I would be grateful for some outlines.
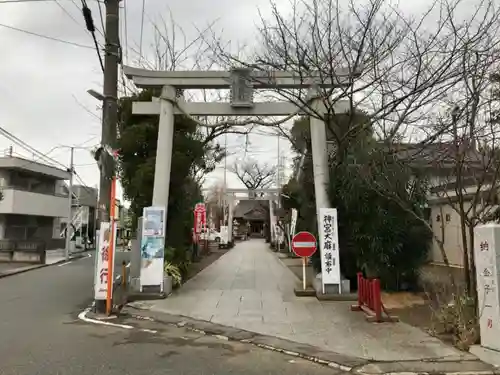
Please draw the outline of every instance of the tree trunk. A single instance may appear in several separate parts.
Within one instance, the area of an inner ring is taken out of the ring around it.
[[[464,210],[460,210],[461,235],[462,239],[463,255],[464,279],[465,282],[466,292],[469,297],[473,296],[471,288],[470,261],[469,263],[470,258],[468,249],[467,232],[468,227],[464,216],[465,214]]]

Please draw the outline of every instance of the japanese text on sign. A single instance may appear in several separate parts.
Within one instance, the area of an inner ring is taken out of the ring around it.
[[[108,273],[113,272],[109,262],[110,242],[109,244],[111,225],[107,222],[102,222],[100,229],[98,246],[98,251],[96,255],[96,264],[94,280],[94,298],[102,300],[106,299],[108,278]],[[116,241],[116,232],[115,234],[114,241]],[[113,229],[116,231],[116,224]]]
[[[497,323],[500,310],[500,304],[498,290],[499,281],[498,270],[499,261],[498,256],[499,243],[497,242],[500,237],[500,226],[497,224],[486,224],[484,225],[478,225],[474,230],[474,254],[476,269],[477,291],[481,345],[487,348],[495,350],[500,350],[500,343],[498,340],[500,333],[500,327]]]
[[[319,229],[320,235],[320,248],[321,258],[322,276],[323,284],[340,284],[339,252],[337,226],[337,209],[320,209],[319,221],[320,225]]]

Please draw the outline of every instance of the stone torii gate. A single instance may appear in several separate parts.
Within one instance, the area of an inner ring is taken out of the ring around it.
[[[289,102],[253,102],[253,89],[309,89],[313,87],[327,89],[350,86],[354,77],[358,76],[359,72],[352,73],[347,69],[339,69],[335,75],[335,79],[325,79],[318,72],[305,77],[292,72],[277,71],[271,72],[254,71],[246,68],[236,68],[231,71],[154,71],[124,66],[124,73],[138,88],[152,88],[161,89],[161,97],[150,102],[133,102],[133,114],[152,115],[159,115],[159,127],[153,193],[153,205],[168,208],[169,191],[175,114],[189,114],[193,116],[289,116],[296,112],[303,115],[309,113],[307,108],[298,109],[297,105]],[[316,207],[319,214],[319,208],[330,208],[326,188],[328,181],[328,161],[325,123],[311,115],[310,122]],[[176,97],[177,89],[231,89],[231,102],[188,102]],[[326,113],[326,108],[321,100],[315,98],[311,107],[318,113]],[[334,105],[335,113],[346,113],[350,108],[347,102],[339,102]]]
[[[225,188],[224,192],[224,196],[226,200],[228,200],[227,204],[228,208],[228,215],[227,219],[224,212],[224,220],[228,219],[227,220],[228,228],[228,242],[232,242],[233,222],[233,218],[234,202],[236,199],[236,193],[248,193],[249,189],[237,188],[229,189]],[[259,188],[257,189],[252,189],[253,192],[258,193],[264,193],[266,196],[259,197],[257,196],[251,199],[246,198],[249,200],[254,200],[269,201],[269,207],[270,223],[273,224],[273,219],[274,213],[272,203],[274,201],[280,199],[280,189],[274,188]],[[240,200],[245,200],[243,198]]]

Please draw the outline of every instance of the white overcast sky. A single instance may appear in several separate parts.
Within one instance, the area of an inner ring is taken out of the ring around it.
[[[75,157],[76,171],[88,186],[96,186],[100,176],[88,149],[100,142],[100,103],[85,92],[90,88],[101,91],[102,74],[95,50],[59,43],[10,29],[8,26],[88,46],[93,46],[91,37],[85,28],[79,0],[47,0],[13,3],[0,1],[0,122],[0,126],[42,152],[46,152],[60,145],[48,155],[66,165],[70,162],[68,146],[77,146]],[[196,28],[202,29],[211,22],[217,20],[215,29],[222,32],[225,39],[236,43],[249,44],[255,43],[255,31],[259,21],[259,12],[265,17],[270,13],[269,0],[188,0],[180,1],[146,0],[143,42],[143,54],[148,55],[154,42],[151,20],[156,20],[160,14],[167,18],[170,12],[189,40],[197,35]],[[229,136],[229,152],[233,155],[228,162],[230,166],[236,158],[252,157],[268,163],[277,163],[277,138],[254,135],[249,138],[249,144],[245,153],[245,139],[233,136]],[[121,43],[125,47],[125,24],[129,50],[127,65],[135,65],[133,49],[137,50],[140,43],[142,0],[121,0]],[[86,0],[91,8],[96,26],[102,31],[97,0]],[[208,177],[206,186],[222,180],[224,164]],[[289,165],[293,156],[287,143],[284,139],[280,147]],[[228,173],[228,187],[243,187],[236,177]],[[0,138],[0,150],[7,149],[12,143],[6,139]],[[288,0],[275,0],[285,12]],[[26,156],[31,156],[15,145],[14,152]],[[405,5],[413,11],[415,3]],[[420,4],[427,3],[431,0],[421,0]],[[126,24],[125,19],[124,5],[126,9]]]
[[[4,25],[92,47],[91,35],[86,31],[78,0],[68,0],[9,3],[4,3],[0,0],[0,43],[2,50],[0,61],[0,126],[12,133],[33,147],[45,153],[57,146],[62,146],[47,154],[65,165],[69,165],[69,148],[64,146],[80,146],[75,152],[76,171],[88,186],[98,185],[99,174],[88,149],[100,142],[100,103],[85,92],[89,87],[101,92],[102,74],[95,50],[55,42],[10,29]],[[268,8],[268,0],[246,0],[238,3],[232,0],[189,1],[172,1],[167,3],[163,0],[146,0],[143,39],[143,53],[147,54],[154,41],[151,20],[162,14],[167,18],[169,9],[175,18],[175,22],[183,29],[189,39],[196,35],[196,28],[202,28],[212,21],[217,20],[216,28],[231,36],[231,41],[248,41],[255,29],[259,9],[265,13]],[[253,157],[272,163],[277,161],[277,139],[273,137],[251,136],[246,154],[244,149],[245,139],[229,135],[229,152],[233,155],[227,165],[234,163],[234,158]],[[122,0],[120,14],[123,21],[125,13],[123,7],[125,3],[127,19],[126,25],[130,59],[127,64],[134,65],[132,49],[137,50],[140,43],[142,0]],[[86,0],[91,8],[96,26],[102,31],[96,0]],[[207,178],[207,186],[223,179],[223,169],[223,165]],[[228,186],[233,187],[243,187],[236,177],[228,173]],[[5,150],[13,143],[1,137],[0,150]],[[33,156],[14,144],[14,152],[27,157]],[[281,151],[291,159],[288,146],[281,140]],[[120,24],[123,40],[125,23]]]

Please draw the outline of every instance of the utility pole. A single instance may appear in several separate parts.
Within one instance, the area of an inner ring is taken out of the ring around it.
[[[119,31],[119,0],[105,0],[106,27],[105,34],[105,56],[104,60],[103,107],[102,121],[101,142],[102,147],[108,146],[114,149],[116,144],[116,130],[118,118],[117,92],[118,90],[118,67],[120,60]],[[112,156],[105,152],[101,152],[102,161],[101,165],[99,197],[99,223],[104,222],[109,222],[110,218],[110,208],[111,186],[114,173],[114,162]]]
[[[73,192],[73,184],[74,162],[74,147],[70,147],[70,165],[69,169],[70,175],[68,186],[68,216],[66,228],[65,249],[65,257],[67,262],[69,260],[70,252],[71,240],[72,232],[71,234],[72,222],[72,214]]]
[[[98,229],[101,222],[110,222],[110,216],[112,185],[115,173],[115,162],[113,158],[104,148],[110,148],[114,150],[116,146],[117,127],[118,117],[118,67],[121,56],[119,42],[119,0],[105,0],[105,46],[104,69],[103,96],[103,105],[101,139],[101,145],[99,154],[95,157],[99,159],[100,171],[100,176],[98,210]],[[109,306],[109,301],[100,300],[96,300],[96,312],[105,312]],[[111,260],[108,265],[109,280],[113,280],[113,265]]]

